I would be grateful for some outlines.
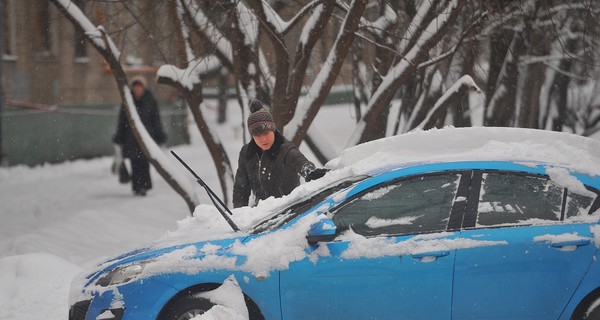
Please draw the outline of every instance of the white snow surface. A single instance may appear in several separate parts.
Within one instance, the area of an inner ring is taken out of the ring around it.
[[[600,158],[600,141],[571,134],[530,129],[514,128],[496,128],[482,127],[460,128],[447,127],[443,129],[435,129],[424,131],[417,131],[381,140],[371,141],[343,151],[341,155],[327,164],[331,168],[335,169],[347,167],[351,165],[358,171],[368,172],[382,166],[402,163],[452,161],[477,161],[510,160],[526,163],[556,163],[564,165],[567,169],[593,175],[600,175],[600,164],[596,159]]]
[[[234,276],[230,276],[220,287],[213,291],[198,294],[199,297],[207,299],[215,304],[215,306],[205,313],[201,315],[194,317],[193,320],[217,320],[221,319],[240,320],[245,320],[249,319],[248,311],[245,305],[244,297],[237,280]]]
[[[0,320],[28,319],[59,320],[68,319],[68,298],[72,280],[81,272],[89,269],[108,258],[162,239],[173,242],[199,234],[198,228],[203,215],[215,221],[213,234],[220,228],[229,232],[228,226],[218,214],[200,186],[188,175],[190,185],[194,185],[202,203],[196,210],[196,218],[191,217],[185,203],[152,168],[151,173],[154,186],[146,197],[134,197],[129,185],[118,184],[118,178],[110,173],[112,157],[104,157],[90,160],[80,160],[58,164],[48,164],[31,168],[26,166],[0,167]],[[219,194],[219,182],[209,153],[194,124],[190,124],[192,144],[168,149],[175,151]],[[343,146],[337,146],[338,139],[349,133],[354,122],[349,115],[350,105],[323,109],[314,122],[336,149],[338,155]],[[228,122],[218,127],[219,133],[236,169],[239,150],[243,143],[240,125],[242,121],[237,103],[233,102],[228,109]],[[207,100],[206,104],[207,116],[215,121],[217,117],[216,101]],[[188,173],[169,155],[165,155],[183,176]],[[304,145],[301,149],[312,161],[317,161]],[[276,201],[272,199],[265,202],[263,208]]]
[[[191,217],[184,201],[152,170],[154,187],[146,197],[133,197],[129,185],[121,185],[110,172],[111,157],[28,168],[24,166],[0,168],[0,319],[67,319],[70,283],[81,272],[114,255],[152,243],[156,246],[213,238],[227,238],[241,235],[245,232],[233,233],[205,195]],[[523,163],[538,161],[564,164],[565,170],[551,171],[553,180],[570,187],[574,184],[568,171],[574,170],[595,175],[600,173],[600,142],[573,135],[522,129],[476,128],[461,129],[447,128],[438,130],[420,131],[362,145],[347,150],[326,165],[333,170],[317,181],[303,184],[283,199],[267,199],[254,208],[235,208],[232,218],[242,229],[275,212],[280,207],[347,176],[366,172],[399,162],[432,162],[448,160],[517,160]],[[276,241],[266,237],[242,244],[237,242],[232,246],[235,253],[247,256],[247,261],[241,267],[216,256],[217,246],[208,244],[200,249],[188,247],[172,252],[143,271],[150,273],[174,267],[168,263],[174,259],[180,262],[177,267],[189,272],[197,272],[214,266],[236,268],[258,275],[268,276],[271,271],[287,269],[290,262],[305,258],[305,234],[311,222],[328,209],[324,207],[296,226],[271,235]],[[504,242],[479,241],[458,238],[452,233],[419,236],[406,243],[397,243],[382,238],[368,239],[349,231],[343,236],[354,241],[343,256],[349,260],[360,256],[378,256],[484,246],[506,245]],[[341,153],[342,144],[352,132],[355,122],[348,111],[352,106],[325,107],[313,122]],[[193,129],[192,144],[173,148],[209,185],[218,191],[218,180],[207,149]],[[237,166],[237,154],[241,145],[239,106],[232,105],[229,109],[229,121],[218,128],[220,137],[232,158],[232,165]],[[237,302],[231,300],[197,319],[245,319],[247,315]],[[228,296],[234,296],[238,279],[229,278],[220,289]],[[197,249],[212,259],[204,259],[201,264],[187,264]],[[310,259],[315,261],[329,253],[321,247]],[[219,302],[223,294],[216,290],[209,299]],[[304,145],[300,148],[311,160],[316,161]],[[598,246],[600,231],[592,230]],[[578,235],[564,235],[574,239]]]

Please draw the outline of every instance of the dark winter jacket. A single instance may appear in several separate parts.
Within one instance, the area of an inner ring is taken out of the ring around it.
[[[157,103],[152,94],[149,90],[145,90],[144,94],[138,99],[134,99],[137,111],[142,122],[151,136],[157,144],[163,144],[166,140],[166,136],[162,128]],[[113,142],[122,145],[123,152],[123,156],[129,158],[134,158],[143,156],[141,149],[134,136],[128,122],[124,107],[123,105],[120,111],[116,133],[113,138]]]
[[[292,190],[300,184],[299,177],[306,177],[307,174],[315,169],[314,164],[305,157],[294,144],[286,140],[279,132],[275,131],[275,140],[273,146],[268,150],[263,152],[254,140],[243,146],[239,155],[238,168],[236,173],[233,191],[233,201],[234,207],[248,206],[251,193],[254,194],[256,201],[265,199],[272,196],[279,197],[289,194]]]

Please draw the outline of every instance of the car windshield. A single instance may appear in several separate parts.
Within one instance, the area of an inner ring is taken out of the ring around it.
[[[255,234],[274,229],[288,222],[317,205],[331,195],[336,192],[346,188],[357,182],[368,178],[368,176],[362,175],[349,178],[339,181],[333,185],[329,185],[326,189],[317,192],[307,196],[282,210],[277,214],[271,216],[266,219],[261,221],[251,229],[250,233]]]

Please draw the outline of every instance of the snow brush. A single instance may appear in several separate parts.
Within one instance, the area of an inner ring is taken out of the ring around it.
[[[224,203],[213,191],[185,162],[173,151],[171,151],[171,154],[192,174],[195,178],[198,183],[205,189],[211,200],[223,217],[231,227],[235,231],[240,231],[240,230],[228,215],[233,215],[231,211],[227,207]]]

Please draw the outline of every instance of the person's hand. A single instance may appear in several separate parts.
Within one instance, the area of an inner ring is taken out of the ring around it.
[[[113,162],[111,166],[111,171],[114,175],[118,173],[120,168],[123,164],[123,160],[122,149],[121,145],[117,144],[113,144],[115,152],[113,156]]]
[[[329,171],[331,171],[329,169],[321,168],[317,168],[307,174],[306,179],[305,177],[306,182],[309,182],[313,180],[316,180],[322,177]]]

